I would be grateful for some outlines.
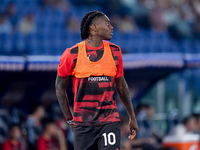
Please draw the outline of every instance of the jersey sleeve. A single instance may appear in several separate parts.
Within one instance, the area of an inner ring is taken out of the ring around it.
[[[72,56],[70,52],[70,49],[66,49],[64,53],[62,55],[60,59],[60,64],[58,66],[57,72],[60,77],[68,77],[72,74],[72,70],[74,66],[74,64]]]
[[[118,61],[117,72],[115,78],[119,78],[119,77],[123,76],[124,73],[123,68],[123,64],[122,55],[120,47],[119,48],[119,56]]]

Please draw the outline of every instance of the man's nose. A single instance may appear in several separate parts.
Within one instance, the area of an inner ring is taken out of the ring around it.
[[[115,28],[111,25],[110,24],[110,29],[113,30]]]

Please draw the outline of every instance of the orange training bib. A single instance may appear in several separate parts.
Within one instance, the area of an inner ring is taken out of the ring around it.
[[[84,78],[92,76],[115,76],[116,74],[117,69],[112,54],[109,44],[109,42],[105,41],[103,41],[104,51],[102,58],[99,61],[95,62],[90,61],[87,56],[86,49],[85,41],[81,41],[83,42],[78,43],[78,54],[76,66],[73,70],[72,73],[76,78]]]

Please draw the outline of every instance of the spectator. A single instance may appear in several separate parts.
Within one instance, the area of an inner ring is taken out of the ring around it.
[[[191,134],[195,132],[196,130],[197,132],[198,126],[197,121],[195,117],[191,115],[192,116],[189,116],[183,119],[183,122],[180,124],[179,124],[172,129],[169,133],[169,135],[179,136],[183,136],[187,134]]]
[[[71,8],[69,1],[67,0],[53,0],[55,1],[55,5],[53,6],[56,6],[64,12],[67,13],[71,12],[70,11],[70,6]]]
[[[112,23],[112,25],[114,28],[115,29],[119,29],[120,25],[119,23],[123,21],[122,20],[121,16],[117,14],[113,14],[110,18]]]
[[[138,146],[145,150],[147,150],[145,149],[151,150],[149,149],[154,150],[161,148],[162,142],[162,137],[161,135],[155,126],[154,127],[153,120],[154,114],[155,112],[154,107],[148,104],[138,105],[139,112],[138,110],[137,116],[138,124],[140,128],[140,131],[138,132],[137,141],[135,141],[134,145],[138,147]]]
[[[5,33],[9,34],[10,33],[11,33],[13,29],[11,24],[9,20],[8,19],[8,15],[4,14],[0,14],[0,34]]]
[[[125,19],[121,21],[119,26],[119,30],[124,33],[132,33],[136,31],[137,29],[137,27],[134,20],[132,16],[128,15],[123,18]]]
[[[166,133],[167,135],[170,131],[172,129],[178,124],[180,123],[180,113],[178,109],[174,109],[170,111],[167,117],[167,129]]]
[[[5,11],[5,14],[8,16],[9,20],[13,26],[15,26],[17,22],[18,18],[17,13],[16,15],[17,9],[16,4],[12,2],[8,4]]]
[[[43,105],[45,105],[45,106],[47,109],[48,112],[48,107],[50,107],[54,104],[56,104],[54,103],[58,101],[57,100],[54,88],[51,83],[49,87],[49,88],[46,89],[41,95],[40,100]]]
[[[66,146],[65,142],[66,143],[65,137],[61,130],[58,130],[56,127],[56,125],[54,121],[50,119],[47,119],[43,120],[43,130],[44,130],[43,134],[42,134],[37,142],[36,147],[37,150],[67,150]]]
[[[200,134],[200,113],[193,113],[192,116],[196,119],[197,127],[197,131],[196,129],[195,133]]]
[[[32,32],[36,31],[35,17],[34,14],[30,13],[26,14],[28,15],[24,15],[26,16],[20,20],[18,24],[18,29],[21,33],[27,35],[25,34],[34,33]]]
[[[29,149],[34,149],[35,143],[35,142],[39,137],[42,133],[41,119],[44,117],[45,111],[44,107],[41,105],[37,103],[35,103],[31,105],[30,111],[30,115],[29,115],[27,120],[25,124],[25,127],[27,131],[28,141]]]
[[[121,119],[121,148],[125,150],[128,149],[132,149],[132,145],[131,141],[128,140],[127,137],[128,136],[130,131],[128,126],[128,122],[129,120],[127,116],[122,116]]]
[[[9,3],[7,7],[6,8],[5,13],[9,16],[13,16],[16,12],[16,5],[13,3]]]
[[[1,110],[0,108],[0,145],[2,145],[2,144],[5,140],[7,137],[7,132],[8,128],[6,123],[3,118],[3,117],[8,115],[7,112],[8,111]],[[3,112],[6,114],[2,115],[3,113],[2,112],[5,111]]]
[[[21,133],[20,126],[16,124],[14,124],[10,126],[9,131],[9,138],[3,143],[2,150],[24,150],[26,149],[24,144],[22,144],[24,143],[20,141],[21,135]]]
[[[21,103],[19,102],[23,99],[24,95],[24,91],[25,92],[23,88],[20,86],[16,84],[16,85],[11,86],[10,90],[6,92],[5,93],[2,98],[1,101],[2,105],[6,108],[11,109],[19,103]]]
[[[64,117],[63,118],[63,114],[59,114],[59,116],[56,120],[55,122],[57,127],[60,131],[62,131],[66,138],[67,138],[68,126],[66,123],[66,121]]]
[[[145,28],[145,29],[150,27],[148,15],[149,15],[150,9],[147,7],[146,0],[137,0],[134,5],[133,5],[131,9],[132,11],[132,13],[135,18],[136,22],[140,27]],[[149,1],[151,0],[147,0]]]
[[[139,126],[142,133],[139,133],[136,139],[132,141],[128,140],[127,139],[126,137],[129,133],[129,131],[126,125],[127,125],[128,119],[125,117],[124,116],[121,120],[121,144],[123,149],[126,150],[133,150],[131,149],[138,150],[159,150],[163,148],[161,145],[160,135],[158,136],[154,130],[152,123],[149,122],[151,122],[154,115],[154,108],[150,105],[143,104],[139,104],[136,110],[137,117]]]
[[[194,25],[193,30],[193,32],[194,36],[198,38],[199,37],[200,39],[200,21],[199,23],[200,15],[200,8],[199,10],[200,6],[200,1],[196,0],[192,0],[188,2],[192,10],[195,15],[194,19],[195,19],[194,23],[193,27]]]
[[[73,16],[71,16],[68,20],[67,18],[66,26],[68,31],[72,33],[79,33],[80,32],[79,29],[80,31],[79,27],[79,23],[77,17]]]
[[[158,131],[155,131],[155,127],[152,121],[152,120],[154,116],[155,111],[153,107],[151,105],[145,104],[141,106],[141,109],[137,116],[138,122],[138,123],[140,126],[140,131],[138,133],[138,137],[141,138],[154,137],[155,135],[159,137],[161,136],[157,135],[159,133],[155,133]]]
[[[154,30],[160,32],[165,31],[167,29],[164,19],[164,14],[166,9],[166,5],[168,4],[164,4],[168,2],[162,2],[162,3],[159,1],[157,1],[161,3],[156,4],[155,7],[151,10],[150,15],[150,20],[151,26],[153,29]]]
[[[45,6],[50,6],[50,7],[62,10],[65,14],[66,13],[70,12],[70,6],[71,8],[69,1],[67,0],[42,0],[42,4]]]

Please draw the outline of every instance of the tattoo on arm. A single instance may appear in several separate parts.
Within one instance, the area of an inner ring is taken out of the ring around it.
[[[58,75],[57,76],[55,85],[57,98],[60,106],[65,117],[67,119],[71,117],[72,117],[71,111],[70,111],[69,107],[69,103],[68,98],[66,92],[66,88],[68,84],[69,80],[69,77],[63,78]]]
[[[130,94],[128,86],[124,78],[124,76],[117,78],[116,81],[116,89],[118,93],[120,98],[121,98],[121,100],[123,103],[130,117],[133,118],[135,117],[134,111],[132,103]]]

